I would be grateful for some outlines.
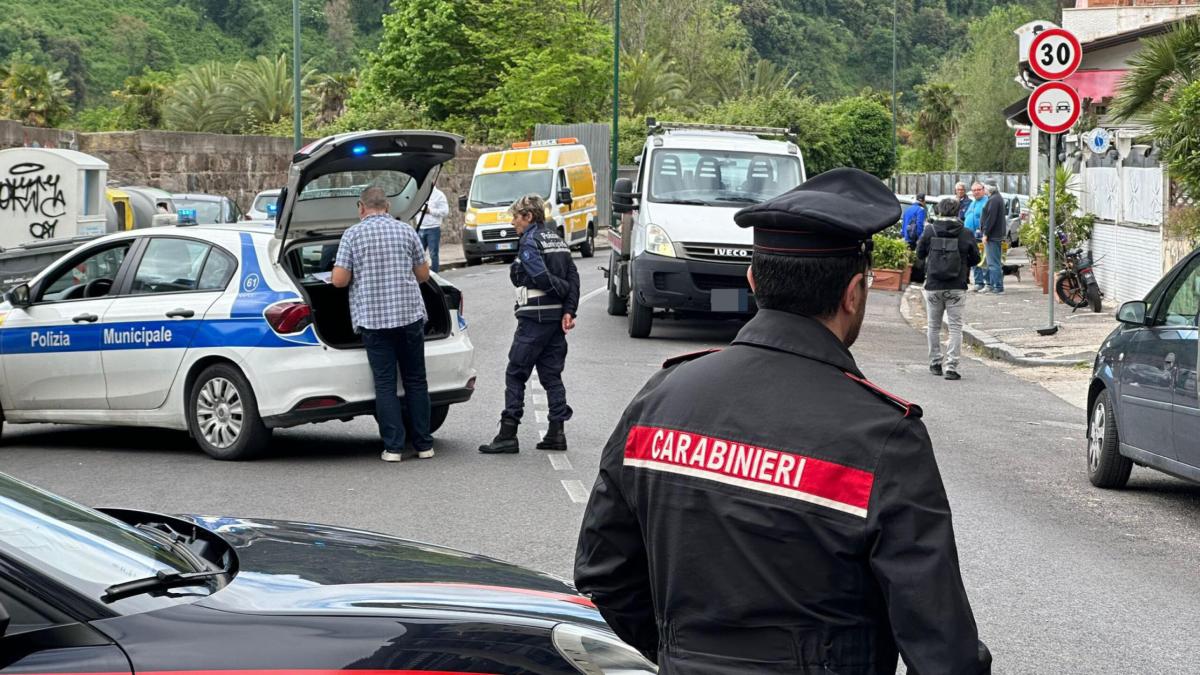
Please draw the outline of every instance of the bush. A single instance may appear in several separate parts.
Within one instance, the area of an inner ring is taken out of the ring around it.
[[[912,263],[912,254],[904,240],[890,238],[877,233],[873,238],[872,267],[876,269],[884,269],[903,270]]]
[[[1090,239],[1094,228],[1095,216],[1091,214],[1078,214],[1078,201],[1076,195],[1070,191],[1078,178],[1061,166],[1056,168],[1055,211],[1056,229],[1067,236],[1068,245],[1081,245]],[[1022,243],[1032,259],[1046,259],[1048,254],[1049,200],[1048,180],[1040,187],[1038,195],[1029,201],[1030,218],[1021,228],[1019,235]],[[1060,243],[1056,251],[1057,261],[1063,261],[1063,248]]]
[[[1200,245],[1200,206],[1176,206],[1169,211],[1166,222],[1167,234],[1172,237],[1185,239],[1193,247]]]

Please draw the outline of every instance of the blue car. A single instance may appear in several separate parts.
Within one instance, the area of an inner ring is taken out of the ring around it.
[[[1198,318],[1200,311],[1200,249],[1175,266],[1141,301],[1125,302],[1116,314],[1120,325],[1108,336],[1097,354],[1088,395],[1088,474],[1092,484],[1104,488],[1119,488],[1125,486],[1134,463],[1200,483],[1200,401],[1197,390]]]

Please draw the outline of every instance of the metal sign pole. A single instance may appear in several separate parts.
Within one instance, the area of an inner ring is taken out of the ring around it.
[[[1056,277],[1055,272],[1056,226],[1056,185],[1057,163],[1057,134],[1050,134],[1049,189],[1048,260],[1048,268],[1047,272],[1048,288],[1049,322],[1046,330],[1052,333],[1057,330],[1054,314]]]

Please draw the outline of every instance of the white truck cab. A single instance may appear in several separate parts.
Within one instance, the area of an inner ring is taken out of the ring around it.
[[[696,313],[715,316],[748,315],[757,310],[746,277],[752,254],[752,231],[738,227],[732,218],[739,209],[770,199],[799,185],[806,179],[802,153],[788,130],[776,128],[662,123],[649,119],[649,133],[638,162],[636,179],[618,179],[613,189],[613,211],[622,215],[620,229],[609,234],[612,245],[608,270],[609,315],[628,315],[628,334],[640,338],[649,336],[656,309],[677,314]]]

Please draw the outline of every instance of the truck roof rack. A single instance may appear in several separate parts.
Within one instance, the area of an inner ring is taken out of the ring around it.
[[[651,135],[665,131],[674,130],[696,130],[736,132],[760,135],[782,136],[794,142],[796,134],[795,129],[785,128],[695,123],[660,122],[650,116],[647,120],[648,133]]]

